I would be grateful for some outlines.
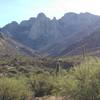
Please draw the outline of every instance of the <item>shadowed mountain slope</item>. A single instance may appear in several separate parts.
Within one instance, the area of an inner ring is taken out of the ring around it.
[[[62,52],[60,55],[67,55],[65,54],[69,55],[73,55],[82,54],[83,52],[88,53],[91,55],[95,55],[99,56],[100,54],[100,28],[98,29],[92,33],[91,32],[91,36],[90,34],[89,36],[74,44],[70,46],[63,51]]]
[[[34,56],[38,56],[38,55],[35,51],[28,47],[23,45],[22,44],[17,42],[11,38],[5,35],[4,33],[0,32],[0,56],[10,55],[14,56],[12,55],[25,55]]]

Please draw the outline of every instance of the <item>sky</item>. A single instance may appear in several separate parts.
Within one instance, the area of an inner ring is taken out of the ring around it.
[[[45,13],[46,16],[52,19],[54,16],[58,19],[62,17],[65,13],[70,12],[74,12],[78,13],[83,12],[83,13],[85,12],[89,12],[96,15],[100,15],[100,0],[0,0],[0,27],[2,27],[7,24],[11,22],[12,21],[17,21],[19,24],[22,20],[26,20],[30,18],[31,17],[36,17],[38,13],[42,12]]]

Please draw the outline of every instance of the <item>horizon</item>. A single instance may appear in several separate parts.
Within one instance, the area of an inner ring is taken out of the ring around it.
[[[3,0],[2,2],[1,0],[0,7],[0,12],[2,12],[2,14],[0,16],[1,24],[0,22],[0,27],[2,27],[9,23],[13,21],[15,21],[19,23],[23,20],[27,20],[32,17],[36,17],[39,13],[43,12],[45,15],[51,19],[54,17],[57,17],[55,18],[59,19],[66,13],[72,12],[75,13],[80,14],[78,13],[83,13],[88,12],[95,15],[100,15],[100,13],[99,9],[100,9],[99,5],[100,1],[98,0],[65,0],[67,1],[63,0],[39,0],[41,1],[33,0],[18,0],[12,1],[14,0],[8,0],[10,1]]]
[[[100,16],[100,15],[98,15],[88,12],[78,12],[80,13],[74,12],[67,12],[63,14],[60,18],[58,18],[55,16],[54,16],[51,18],[47,16],[44,12],[41,12],[36,15],[37,16],[32,16],[26,19],[23,19],[19,22],[15,20],[13,20],[6,24],[5,25],[9,24],[13,22],[17,22],[19,25],[22,21],[29,20],[31,18],[37,18],[39,14],[43,13],[46,17],[52,20],[54,17],[58,20],[62,18],[65,14],[73,13],[74,14],[79,14],[77,15],[82,14],[87,14],[85,13],[91,14],[96,16]]]

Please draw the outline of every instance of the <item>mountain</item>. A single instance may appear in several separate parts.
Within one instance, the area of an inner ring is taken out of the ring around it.
[[[2,32],[6,33],[6,35],[11,37],[16,41],[38,52],[42,55],[49,56],[56,56],[69,53],[68,49],[69,50],[72,50],[68,48],[74,47],[72,45],[76,44],[83,40],[85,38],[86,38],[91,35],[97,30],[100,28],[100,16],[95,15],[88,13],[82,13],[78,14],[70,12],[71,13],[66,13],[62,18],[58,19],[55,18],[55,17],[52,19],[49,18],[43,13],[38,14],[37,17],[33,17],[28,20],[26,20],[22,21],[19,25],[18,23],[14,21],[4,26],[1,30]]]
[[[25,46],[20,43],[17,42],[10,37],[6,36],[4,33],[0,32],[0,57],[9,55],[10,56],[17,55],[21,55],[34,56],[38,56],[38,55],[35,51],[30,48]]]
[[[84,38],[80,41],[70,46],[63,51],[62,51],[60,55],[67,55],[65,54],[70,55],[75,55],[80,54],[84,53],[82,52],[87,53],[91,55],[95,55],[100,56],[100,28],[95,31],[90,35]]]

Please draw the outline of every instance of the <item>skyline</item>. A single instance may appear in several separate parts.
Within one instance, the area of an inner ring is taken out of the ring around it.
[[[80,13],[81,12],[88,12],[96,15],[100,15],[100,10],[99,12],[100,7],[100,5],[99,7],[100,1],[98,0],[8,0],[10,1],[4,0],[0,0],[0,13],[1,11],[0,19],[1,23],[0,21],[0,27],[2,27],[7,24],[11,22],[12,21],[17,21],[19,24],[22,20],[26,20],[30,18],[31,17],[36,17],[37,15],[38,14],[42,12],[48,17],[52,19],[54,17],[56,17],[58,19],[62,17],[65,13],[70,12]]]

